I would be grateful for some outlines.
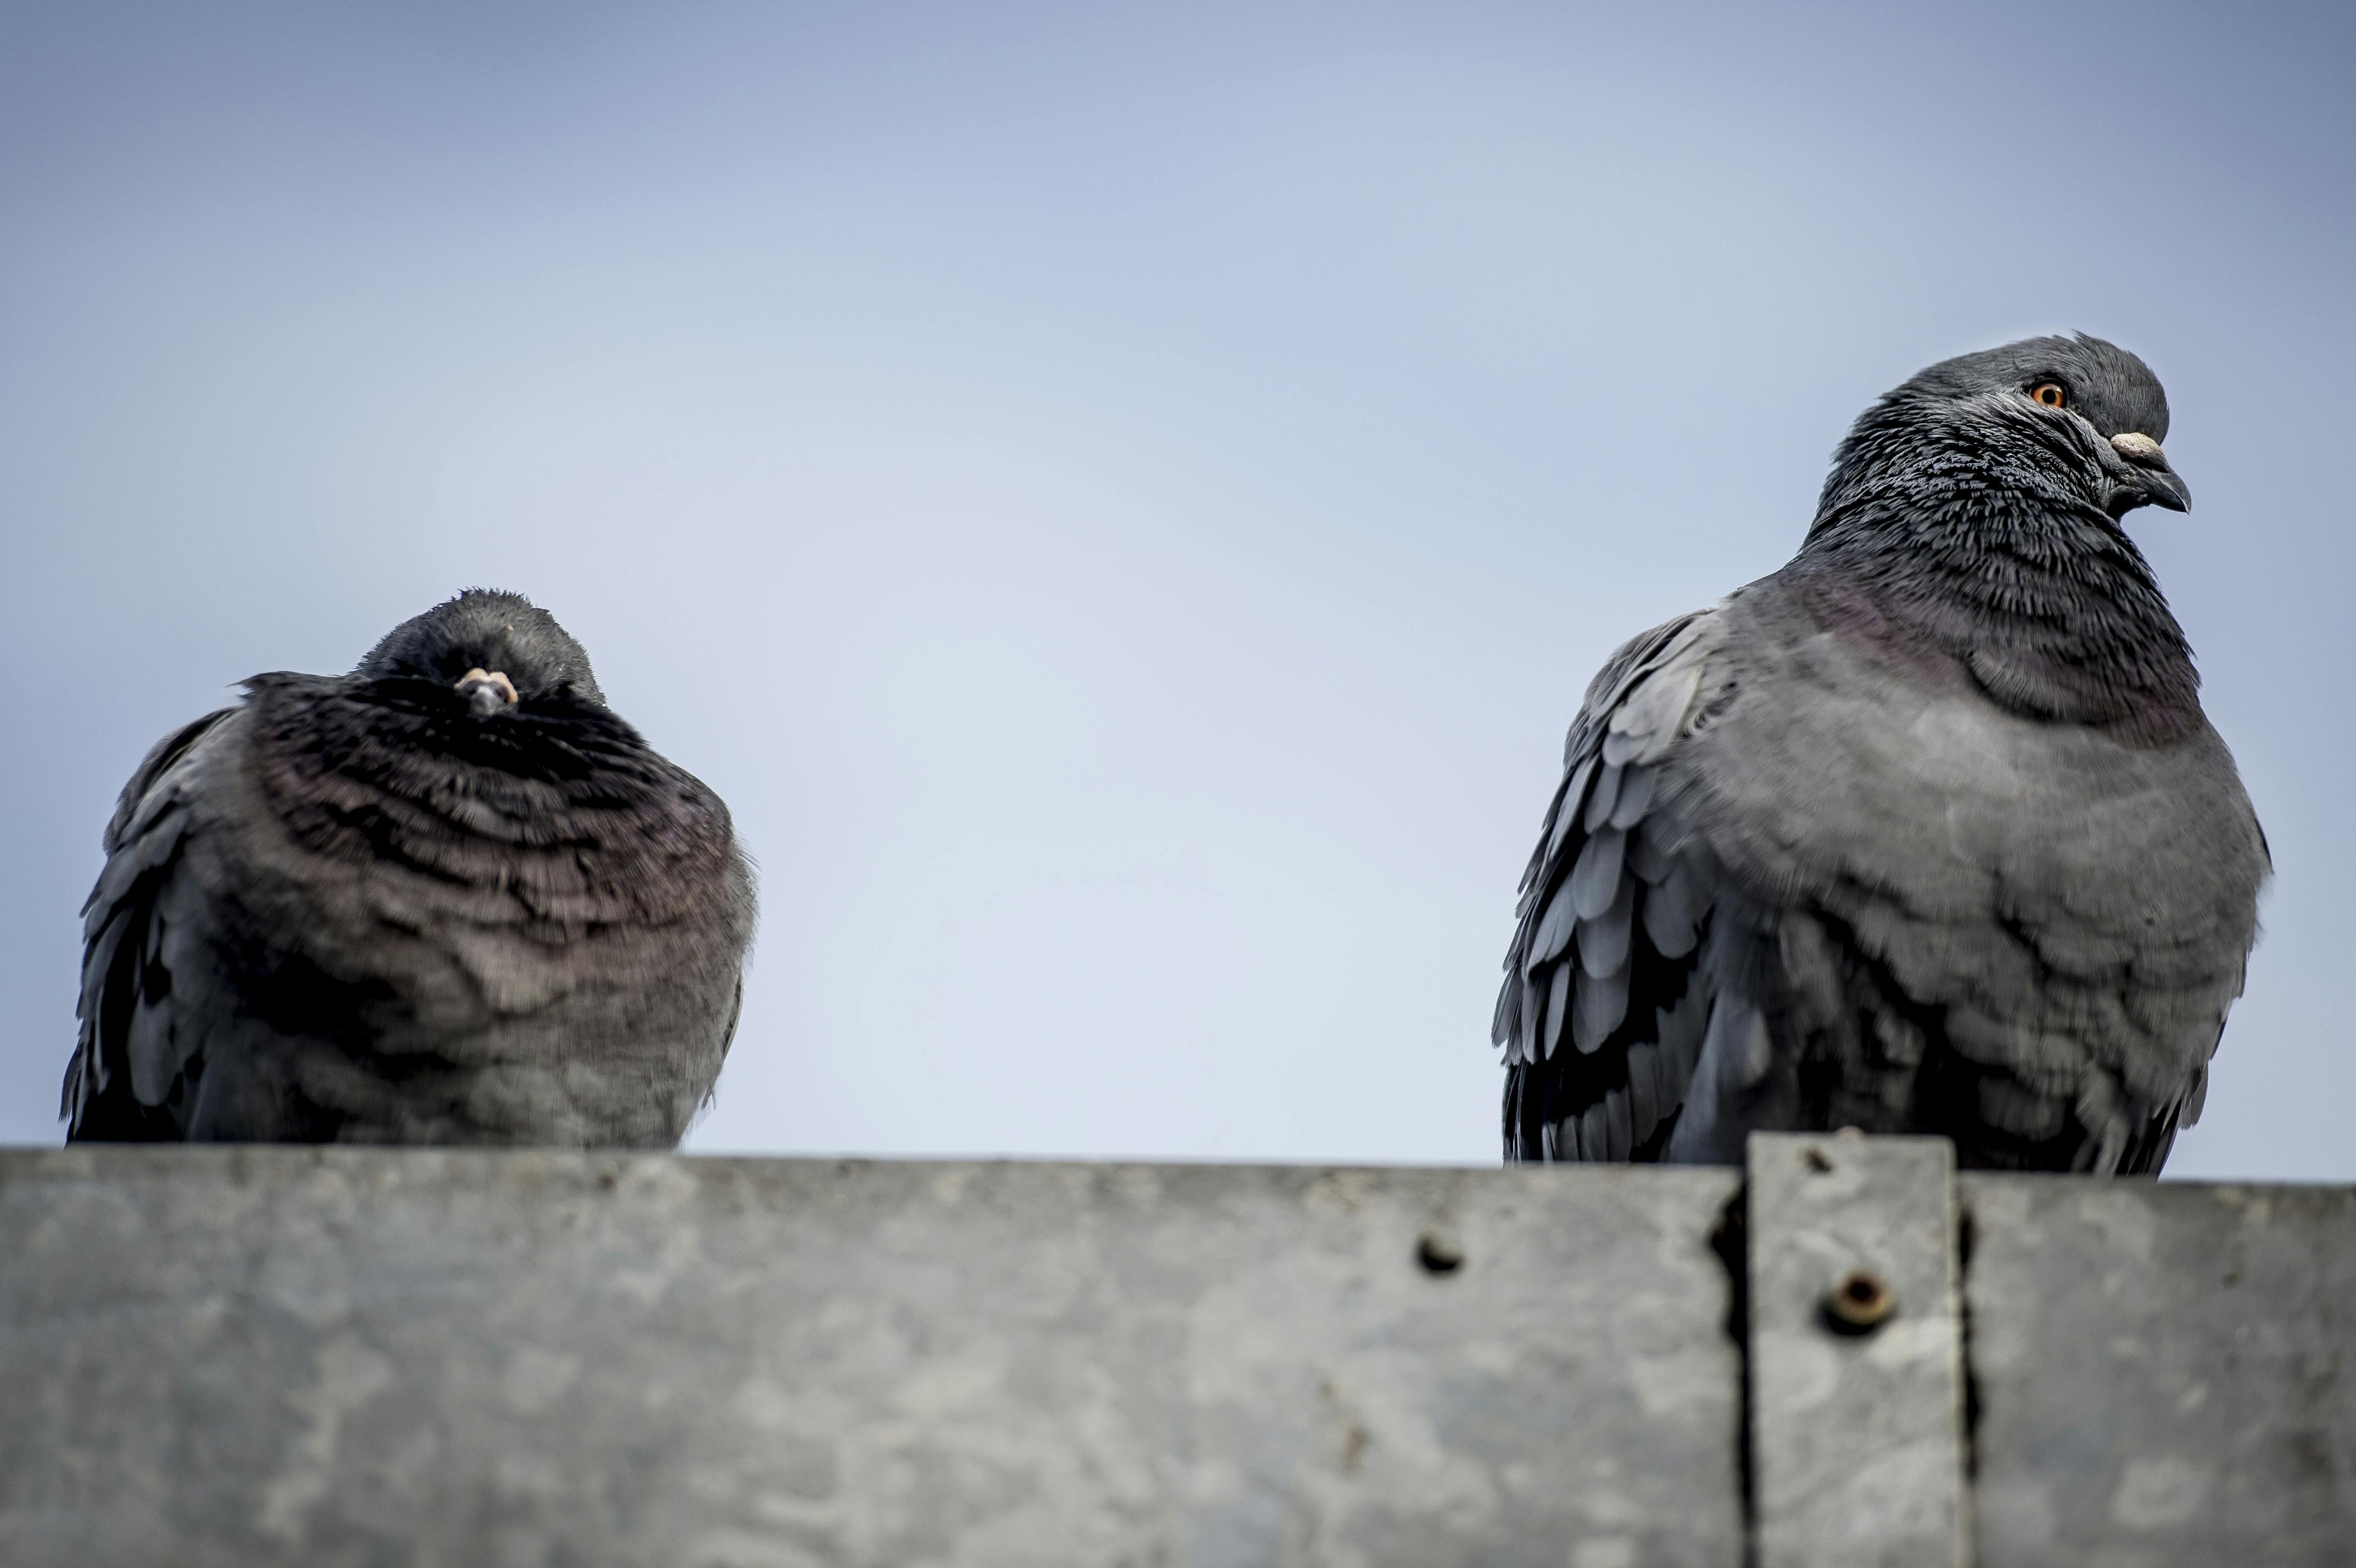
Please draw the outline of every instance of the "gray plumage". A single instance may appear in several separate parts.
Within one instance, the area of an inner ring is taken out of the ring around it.
[[[108,860],[86,907],[80,1038],[66,1074],[62,1110],[70,1140],[205,1140],[671,1147],[712,1090],[734,1029],[755,907],[749,872],[722,802],[606,709],[584,650],[547,614],[517,595],[472,590],[394,630],[347,677],[267,674],[247,681],[243,705],[208,715],[162,741],[127,784],[103,840]]]
[[[2161,386],[2136,356],[2084,336],[2032,339],[1927,368],[1866,411],[1838,451],[1805,543],[1783,571],[1625,644],[1590,687],[1528,869],[1494,1027],[1507,1064],[1506,1157],[1737,1162],[1748,1130],[1841,1128],[1950,1136],[1967,1166],[2152,1173],[2201,1107],[2210,1059],[2244,977],[2268,852],[2228,751],[2201,711],[2191,656],[2150,571],[2118,520],[2146,503],[2185,510],[2190,495],[2160,451],[2169,421]]]

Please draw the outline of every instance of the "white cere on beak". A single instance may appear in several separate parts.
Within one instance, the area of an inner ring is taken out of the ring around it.
[[[2165,461],[2161,444],[2148,435],[2138,432],[2126,432],[2111,437],[2111,443],[2119,455],[2131,463],[2147,466],[2153,463]]]
[[[519,702],[519,695],[510,679],[502,672],[489,672],[477,667],[470,670],[455,683],[455,689],[467,699],[477,714],[485,716]]]

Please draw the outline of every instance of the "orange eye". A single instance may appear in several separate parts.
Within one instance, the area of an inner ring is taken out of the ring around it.
[[[2032,399],[2042,406],[2054,409],[2064,408],[2066,401],[2065,390],[2060,384],[2049,381],[2038,385],[2029,392]]]

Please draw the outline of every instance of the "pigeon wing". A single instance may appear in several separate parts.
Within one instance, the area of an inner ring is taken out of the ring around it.
[[[183,1024],[190,988],[174,991],[173,965],[202,933],[194,890],[177,885],[207,762],[237,730],[237,709],[210,713],[167,736],[151,751],[124,787],[103,839],[107,860],[84,908],[85,933],[77,1045],[65,1074],[60,1110],[69,1140],[176,1141],[183,1136],[188,1076],[201,1043],[199,1030]]]
[[[1713,609],[1680,617],[1629,641],[1599,673],[1568,736],[1563,773],[1526,870],[1493,1030],[1509,1072],[1504,1108],[1504,1147],[1508,1160],[1614,1160],[1659,1158],[1686,1104],[1710,1024],[1714,965],[1706,963],[1702,942],[1719,898],[1719,878],[1708,851],[1688,837],[1677,818],[1670,777],[1679,743],[1701,705],[1720,615]]]

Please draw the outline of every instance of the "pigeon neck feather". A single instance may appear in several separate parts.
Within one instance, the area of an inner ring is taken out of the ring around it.
[[[276,674],[247,682],[253,717],[252,762],[263,797],[294,840],[312,854],[376,872],[403,867],[432,883],[511,901],[531,917],[576,922],[669,919],[702,882],[680,868],[709,869],[732,852],[725,808],[649,750],[631,727],[601,707],[580,702],[547,714],[521,712],[487,723],[471,718],[434,683]]]
[[[1991,700],[2026,717],[2109,728],[2139,743],[2168,744],[2199,725],[2198,680],[2187,643],[2145,559],[2107,514],[2057,485],[1978,464],[1967,475],[1938,472],[1940,453],[1924,467],[1829,485],[1808,540],[1784,572],[1816,618],[1834,631],[1904,660],[1931,656],[1957,664]]]

